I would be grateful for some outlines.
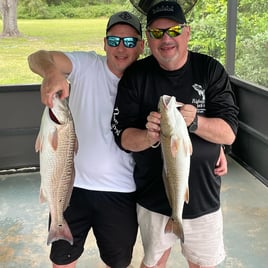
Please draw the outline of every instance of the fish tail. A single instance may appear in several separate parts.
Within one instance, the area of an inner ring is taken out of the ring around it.
[[[170,218],[167,223],[165,229],[165,233],[173,233],[178,236],[179,239],[180,237],[181,242],[184,243],[184,234],[183,227],[181,222],[176,222],[171,218]]]
[[[63,224],[59,225],[51,225],[48,236],[47,241],[47,245],[51,244],[53,242],[61,239],[64,240],[68,241],[72,246],[73,244],[73,237],[67,222],[64,220],[63,219]]]

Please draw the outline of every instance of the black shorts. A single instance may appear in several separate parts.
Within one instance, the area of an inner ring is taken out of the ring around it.
[[[74,188],[70,202],[70,206],[65,211],[64,216],[70,228],[75,242],[72,246],[64,240],[59,240],[52,243],[50,258],[53,263],[60,265],[66,265],[76,260],[81,256],[88,233],[92,227],[100,253],[101,258],[105,264],[113,268],[126,268],[131,262],[133,248],[136,240],[138,225],[136,211],[136,199],[135,193],[124,193],[110,192],[92,191],[78,188]]]

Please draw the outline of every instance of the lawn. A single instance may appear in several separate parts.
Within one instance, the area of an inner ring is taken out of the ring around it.
[[[29,84],[41,83],[41,78],[30,71],[27,61],[27,56],[37,50],[43,49],[48,50],[59,50],[64,51],[85,50],[83,51],[93,50],[100,54],[104,54],[103,47],[103,38],[105,35],[105,31],[107,20],[107,18],[102,18],[98,19],[80,19],[58,20],[18,20],[18,26],[19,30],[22,34],[22,36],[17,38],[0,38],[0,85]],[[0,22],[0,28],[2,32],[2,22]]]

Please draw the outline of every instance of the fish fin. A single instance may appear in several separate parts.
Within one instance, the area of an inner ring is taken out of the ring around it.
[[[173,222],[172,218],[169,218],[169,219],[165,227],[165,233],[172,233],[173,231]]]
[[[175,136],[171,136],[171,140],[170,145],[171,149],[171,153],[174,158],[176,157],[179,147],[179,145],[178,138]]]
[[[193,152],[192,144],[191,141],[189,141],[188,146],[188,152],[191,156]]]
[[[184,104],[184,103],[176,101],[175,106],[177,108],[179,108],[183,106]]]
[[[40,132],[39,132],[35,142],[35,152],[37,152],[42,151],[41,144],[42,144],[41,141],[41,137]]]
[[[193,150],[192,148],[192,144],[190,138],[185,138],[183,141],[183,146],[186,153],[186,155],[192,155]]]
[[[41,204],[42,203],[43,203],[47,201],[47,200],[43,192],[42,188],[40,188],[39,200]]]
[[[189,201],[189,188],[187,187],[185,193],[184,200],[188,205]]]
[[[58,146],[58,132],[56,128],[55,129],[49,136],[49,141],[53,149],[56,151]]]
[[[181,222],[176,222],[171,218],[170,217],[165,227],[165,233],[174,233],[179,239],[180,237],[181,242],[184,243],[184,234],[183,227]]]
[[[60,239],[65,240],[68,242],[72,245],[73,245],[73,237],[67,222],[64,219],[62,225],[58,225],[58,226],[54,224],[53,225],[51,224],[47,240],[47,245],[48,245],[55,241],[60,240]]]

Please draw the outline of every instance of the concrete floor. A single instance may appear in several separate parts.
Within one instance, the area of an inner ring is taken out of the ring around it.
[[[48,213],[46,204],[39,204],[39,194],[40,178],[39,173],[24,173],[26,174],[4,175],[0,175],[0,268],[30,268],[34,267],[42,268],[51,267],[49,259],[49,247],[46,245]],[[229,166],[229,173],[223,178],[222,193],[221,198],[224,217],[224,227],[225,245],[227,253],[227,259],[218,267],[223,268],[268,268],[268,188],[235,162],[232,158],[228,158]],[[79,268],[102,268],[106,266],[100,261],[94,238],[91,233],[87,240],[84,254],[80,259],[77,266]],[[188,267],[180,252],[180,247],[179,243],[173,247],[171,255],[168,262],[167,268]],[[140,237],[138,236],[132,263],[130,267],[134,268],[138,268],[143,255]]]

